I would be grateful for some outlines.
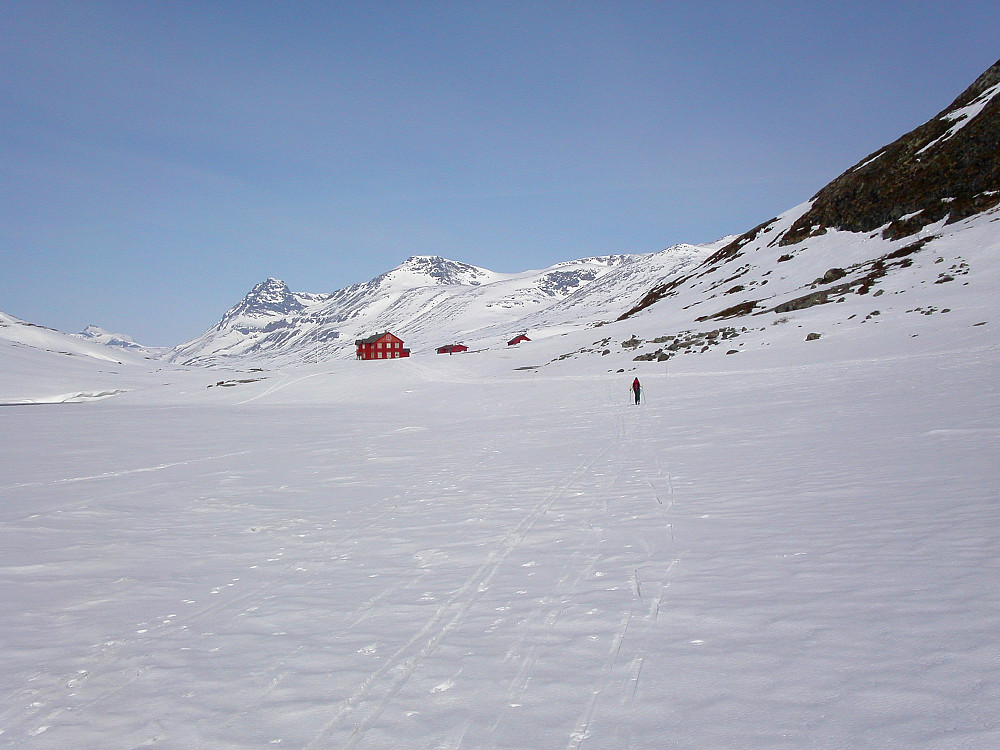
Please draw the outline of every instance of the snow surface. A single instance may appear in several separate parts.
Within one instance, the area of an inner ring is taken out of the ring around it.
[[[897,241],[833,231],[784,248],[776,240],[806,208],[801,206],[776,219],[727,258],[706,257],[707,247],[626,260],[587,285],[516,319],[530,325],[530,343],[506,347],[506,312],[490,320],[487,304],[503,299],[485,278],[449,316],[432,290],[392,299],[378,283],[351,288],[361,299],[470,330],[468,354],[363,362],[345,358],[233,357],[231,367],[198,368],[141,358],[0,314],[0,720],[0,746],[30,750],[132,748],[649,748],[985,750],[1000,747],[1000,319],[1000,211],[933,227]],[[659,301],[617,323],[608,313],[632,304],[672,268],[685,279]],[[829,302],[777,314],[774,307],[826,289]],[[631,405],[628,386],[637,375],[645,386],[642,406]],[[430,327],[411,332],[418,347],[439,337]],[[450,264],[417,259],[452,279]],[[878,258],[888,271],[863,287]],[[717,315],[751,302],[754,314]],[[305,307],[333,298],[296,294]],[[845,275],[824,282],[832,266]]]
[[[721,348],[664,362],[635,363],[617,342],[667,326],[655,307],[623,323],[475,353],[378,362],[337,361],[276,369],[206,370],[137,364],[108,368],[98,360],[4,343],[0,402],[42,402],[55,392],[128,391],[95,403],[11,406],[0,409],[0,646],[0,746],[16,748],[650,748],[994,748],[1000,746],[1000,478],[997,319],[979,320],[990,304],[958,284],[925,284],[923,300],[955,311],[905,314],[899,288],[878,299],[886,314],[861,322],[874,303],[864,296],[801,311],[739,337],[735,357]],[[614,338],[613,353],[558,359],[600,336]],[[628,387],[636,373],[644,382],[645,402],[631,406]],[[974,271],[983,264],[965,244]]]

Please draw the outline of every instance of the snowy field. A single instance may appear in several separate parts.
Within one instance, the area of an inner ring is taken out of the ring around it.
[[[647,397],[639,408],[627,402],[632,372],[608,372],[601,359],[522,371],[529,354],[467,355],[366,363],[342,361],[279,373],[231,375],[251,382],[209,388],[224,372],[158,373],[142,388],[94,402],[0,408],[0,647],[0,746],[25,749],[190,748],[745,748],[1000,748],[1000,409],[996,346],[948,346],[945,334],[939,347],[890,355],[836,352],[836,340],[798,346],[802,356],[708,355],[639,368]]]

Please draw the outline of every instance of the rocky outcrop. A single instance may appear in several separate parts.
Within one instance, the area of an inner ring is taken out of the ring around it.
[[[946,219],[952,223],[1000,204],[1000,64],[999,60],[981,76],[946,109],[936,117],[868,157],[823,188],[812,200],[811,208],[781,237],[780,246],[792,245],[833,228],[857,232],[870,232],[881,228],[883,237],[894,239],[914,234],[927,225]]]

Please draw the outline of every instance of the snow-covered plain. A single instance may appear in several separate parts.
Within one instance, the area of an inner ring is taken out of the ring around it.
[[[816,307],[741,340],[741,354],[727,357],[724,347],[659,363],[635,363],[621,352],[551,361],[602,335],[624,339],[637,320],[507,349],[379,362],[345,360],[252,373],[96,363],[91,376],[63,368],[64,384],[30,379],[30,361],[4,380],[0,401],[28,400],[32,390],[127,391],[92,403],[17,405],[0,409],[0,648],[0,746],[15,748],[692,748],[1000,748],[1000,409],[996,320],[976,326],[982,310],[845,322],[851,304],[864,312],[872,301],[853,297],[847,304]],[[645,381],[645,403],[630,405],[627,388],[635,373]],[[824,330],[822,340],[803,342],[810,330]]]

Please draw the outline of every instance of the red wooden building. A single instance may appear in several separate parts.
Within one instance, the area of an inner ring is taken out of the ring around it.
[[[523,342],[531,341],[526,334],[521,334],[506,343],[510,346],[516,345]]]
[[[357,356],[358,360],[388,359],[410,357],[410,350],[403,347],[403,341],[389,332],[385,332],[362,339],[356,340]]]
[[[468,346],[461,344],[451,344],[443,346],[437,348],[436,351],[439,354],[451,354],[464,352],[468,352]]]

